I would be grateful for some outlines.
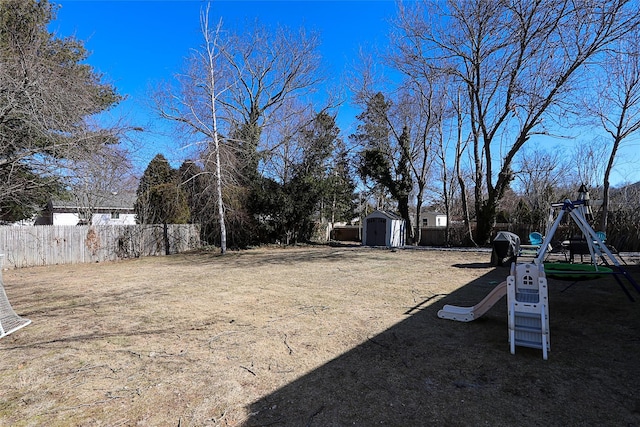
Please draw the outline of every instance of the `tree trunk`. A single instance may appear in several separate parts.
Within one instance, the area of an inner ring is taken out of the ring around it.
[[[607,165],[604,175],[603,184],[603,197],[601,217],[600,224],[600,230],[606,233],[607,229],[608,221],[609,190],[610,186],[610,176],[615,158],[621,139],[618,137],[615,138],[612,149]]]
[[[458,182],[460,187],[461,201],[465,225],[467,234],[472,243],[476,246],[478,246],[474,238],[472,230],[469,209],[468,201],[466,193],[466,187],[464,179],[458,170]]]
[[[416,220],[415,231],[416,229],[415,236],[416,236],[415,243],[416,246],[420,245],[422,233],[421,232],[422,227],[421,225],[422,219],[421,215],[421,211],[423,203],[423,196],[425,184],[422,182],[418,182],[418,193],[416,197]]]
[[[211,40],[208,29],[208,20],[209,6],[207,6],[206,15],[202,17],[203,21],[203,28],[202,32],[206,42],[206,47],[208,56],[209,76],[210,109],[212,121],[213,140],[215,155],[216,189],[218,212],[218,217],[220,232],[220,249],[222,254],[226,253],[227,246],[224,202],[222,195],[222,176],[220,154],[220,144],[218,132],[217,117],[217,96],[215,70],[216,42]],[[222,20],[220,20],[215,32],[216,40],[220,33],[222,24]]]
[[[412,230],[411,219],[409,213],[409,199],[408,195],[399,198],[398,203],[398,209],[401,216],[406,222],[406,229],[408,234],[406,237],[407,243],[412,244],[413,242],[413,233],[410,231]]]
[[[489,195],[488,199],[482,202],[476,213],[477,223],[476,234],[475,241],[482,245],[489,244],[495,223],[496,217],[496,203],[493,196]]]
[[[449,222],[450,208],[450,204],[448,184],[448,177],[446,171],[446,166],[443,170],[443,193],[445,212],[446,219],[445,232],[445,246],[450,246],[450,229]]]
[[[222,187],[221,166],[219,144],[216,131],[214,138],[215,144],[216,190],[218,201],[218,215],[220,231],[220,249],[222,254],[226,253],[227,247],[225,216],[223,199],[222,194]]]
[[[165,248],[165,255],[170,255],[170,245],[168,233],[168,225],[165,221],[165,223],[163,223],[163,237]]]

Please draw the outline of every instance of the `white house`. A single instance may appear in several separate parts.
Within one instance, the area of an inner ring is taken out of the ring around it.
[[[41,216],[36,221],[36,225],[132,225],[136,224],[134,207],[135,199],[135,194],[124,192],[122,193],[110,193],[96,197],[93,202],[74,200],[51,200],[43,211]]]
[[[416,222],[417,218],[415,206],[409,206],[410,214],[413,222],[412,226],[416,226],[418,225],[422,228],[442,227],[443,228],[447,226],[448,220],[447,215],[433,210],[433,206],[422,206],[420,212],[419,224]]]
[[[406,228],[405,221],[399,215],[386,211],[376,210],[364,218],[362,242],[367,246],[377,246],[400,247],[405,245],[405,240]]]
[[[426,212],[424,211],[421,213],[422,227],[447,227],[447,217],[445,214],[434,212]]]

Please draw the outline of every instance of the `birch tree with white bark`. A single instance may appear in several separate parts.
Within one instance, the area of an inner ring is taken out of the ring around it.
[[[200,152],[208,155],[201,161],[212,164],[212,168],[204,167],[202,174],[212,170],[217,206],[217,218],[220,235],[220,250],[223,255],[227,249],[227,236],[225,218],[225,205],[223,195],[223,188],[225,181],[223,176],[222,157],[223,143],[219,129],[219,115],[218,108],[220,94],[229,89],[229,83],[223,78],[224,74],[224,42],[222,36],[223,26],[222,18],[213,29],[209,22],[210,4],[201,12],[200,21],[203,44],[200,49],[194,51],[189,61],[189,67],[185,73],[177,76],[179,87],[177,91],[167,87],[155,96],[156,104],[161,117],[179,124],[181,129],[190,136],[186,139],[190,141],[195,137],[196,144],[201,148]]]

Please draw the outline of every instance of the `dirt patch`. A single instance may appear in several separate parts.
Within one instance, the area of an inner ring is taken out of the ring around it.
[[[540,350],[518,348],[515,356],[508,351],[506,304],[503,299],[478,321],[462,323],[438,319],[437,312],[444,304],[474,305],[508,275],[508,268],[491,268],[488,253],[311,247],[289,249],[259,249],[222,256],[204,253],[85,265],[67,265],[4,271],[5,288],[16,311],[34,323],[0,341],[0,426],[139,426],[376,425],[640,425],[640,363],[640,302],[631,303],[612,278],[573,284],[550,280],[551,352],[544,362]],[[627,268],[639,280],[638,266]]]

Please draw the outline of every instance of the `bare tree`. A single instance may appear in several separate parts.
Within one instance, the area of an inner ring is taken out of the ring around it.
[[[592,191],[592,196],[596,196],[593,192],[603,181],[604,166],[606,163],[608,148],[606,142],[601,138],[595,138],[587,143],[583,143],[575,146],[571,157],[573,158],[575,171],[573,176],[569,175],[566,180],[572,184],[576,188],[583,184]]]
[[[468,134],[464,132],[464,109],[461,100],[459,88],[453,92],[456,96],[452,103],[452,107],[455,114],[454,124],[455,134],[455,139],[454,166],[456,181],[459,187],[461,208],[467,236],[473,245],[478,246],[474,239],[472,229],[468,187],[467,183],[470,179],[464,168],[463,159],[471,139]]]
[[[181,124],[184,130],[194,136],[199,144],[204,143],[205,149],[201,151],[212,158],[215,192],[217,203],[217,217],[220,230],[220,251],[224,254],[227,249],[226,237],[225,208],[223,197],[223,173],[221,165],[221,152],[222,146],[218,122],[218,106],[220,93],[228,90],[229,86],[218,86],[219,76],[224,70],[221,39],[222,25],[222,18],[214,29],[210,29],[209,16],[210,4],[200,15],[201,31],[204,43],[201,49],[196,51],[190,59],[190,66],[185,74],[179,76],[180,88],[180,94],[160,93],[156,95],[157,107],[161,117]]]
[[[410,78],[408,82],[403,97],[403,105],[404,120],[409,129],[410,141],[408,157],[415,184],[416,216],[416,245],[421,241],[421,213],[425,198],[425,192],[432,177],[432,167],[434,160],[437,156],[438,144],[443,143],[442,123],[445,118],[445,95],[442,83],[436,75],[428,75],[422,80]]]
[[[562,184],[573,176],[567,161],[563,160],[565,154],[560,150],[547,151],[541,149],[523,150],[519,153],[518,167],[516,178],[519,192],[527,202],[531,215],[530,219],[533,225],[538,231],[546,230],[548,212],[552,203],[560,201],[559,193],[562,189]]]
[[[311,104],[306,96],[311,94],[323,77],[320,71],[319,40],[316,34],[306,32],[302,29],[294,31],[281,27],[272,30],[256,22],[252,28],[236,32],[230,31],[219,34],[218,63],[221,71],[217,76],[219,90],[216,99],[225,149],[221,154],[226,155],[229,161],[222,164],[234,169],[223,175],[227,183],[222,196],[227,198],[227,206],[233,217],[232,223],[236,244],[246,244],[255,239],[256,233],[251,232],[258,226],[259,212],[254,212],[256,196],[255,192],[260,191],[264,172],[259,169],[268,166],[269,158],[284,142],[275,140],[280,131],[294,131],[270,126],[291,115],[311,116]],[[272,129],[275,137],[268,135]],[[295,119],[291,123],[304,121]]]
[[[512,167],[515,156],[532,136],[552,133],[551,122],[563,117],[565,104],[570,93],[579,82],[584,65],[637,25],[640,18],[633,1],[615,0],[596,2],[577,2],[569,0],[519,0],[508,2],[489,0],[475,0],[462,2],[450,1],[444,3],[418,2],[400,8],[398,26],[404,33],[404,50],[407,59],[422,63],[426,58],[457,78],[468,100],[469,116],[468,128],[472,138],[475,179],[475,206],[478,227],[476,232],[479,243],[488,243],[496,217],[498,204],[514,177]]]
[[[442,97],[438,117],[436,142],[434,152],[440,167],[440,179],[442,187],[441,192],[447,221],[445,231],[445,244],[451,244],[451,232],[452,202],[457,188],[461,190],[461,201],[466,225],[469,225],[465,190],[465,184],[460,172],[461,155],[464,151],[464,143],[460,127],[462,121],[460,117],[461,111],[459,107],[457,98],[449,95],[445,92]],[[452,142],[456,148],[453,158],[453,166],[450,167]],[[444,85],[449,89],[453,87]]]
[[[233,80],[233,86],[220,98],[220,102],[228,115],[230,127],[229,133],[240,150],[247,180],[257,174],[260,161],[263,154],[260,147],[263,131],[274,121],[273,117],[280,115],[282,109],[288,109],[293,105],[290,101],[294,99],[300,100],[315,90],[324,77],[320,72],[319,39],[317,35],[303,30],[293,31],[280,26],[273,31],[257,22],[251,30],[229,35],[228,48],[222,49],[229,72]],[[307,103],[297,102],[303,111],[309,108]],[[286,114],[296,114],[300,112],[289,110]]]
[[[587,110],[598,118],[602,127],[611,139],[611,147],[604,172],[603,183],[602,207],[600,221],[600,227],[603,231],[607,230],[608,213],[609,207],[610,179],[621,145],[640,129],[640,31],[636,30],[628,33],[618,44],[614,49],[608,50],[602,63],[603,69],[595,73],[599,78],[597,82],[597,96],[591,97],[586,104]]]
[[[304,106],[294,99],[289,99],[284,101],[282,105],[271,117],[272,122],[264,136],[261,150],[262,166],[261,171],[264,176],[270,177],[280,183],[287,183],[293,178],[295,166],[302,162],[306,148],[304,140],[301,136],[301,132],[313,122],[313,112],[308,106]]]
[[[65,180],[68,184],[72,196],[75,200],[81,218],[91,219],[97,208],[104,207],[109,203],[113,203],[117,196],[124,201],[134,201],[137,181],[133,174],[133,168],[127,152],[120,147],[113,145],[105,145],[67,160]]]
[[[213,36],[209,32],[209,5],[206,12],[201,15],[201,29],[204,37],[206,52],[205,60],[208,66],[208,87],[210,103],[209,104],[210,108],[211,126],[213,144],[216,186],[216,193],[218,201],[218,217],[220,229],[220,239],[221,253],[226,253],[226,230],[224,208],[224,204],[222,196],[222,175],[220,149],[220,144],[216,109],[217,103],[216,80],[216,56],[218,55],[217,44],[222,24],[222,19],[219,23]]]

